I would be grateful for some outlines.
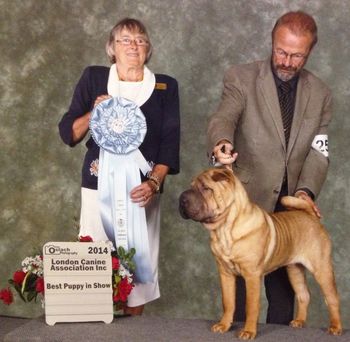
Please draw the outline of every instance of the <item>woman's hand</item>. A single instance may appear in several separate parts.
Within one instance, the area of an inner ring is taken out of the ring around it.
[[[154,180],[149,179],[143,182],[138,186],[135,187],[130,193],[130,195],[132,202],[137,203],[142,207],[144,207],[150,202],[154,195],[159,192],[159,188],[162,184],[169,170],[168,166],[161,164],[156,164],[153,168],[151,174],[156,180],[157,185],[156,186]]]
[[[87,112],[86,114],[76,119],[73,124],[72,128],[72,132],[73,142],[77,142],[83,139],[85,136],[89,128],[89,119],[90,121],[91,112]],[[112,97],[109,95],[101,95],[96,98],[96,99],[94,103],[94,107],[101,102]]]
[[[142,182],[139,186],[135,187],[130,193],[131,200],[135,203],[139,203],[140,207],[145,207],[151,200],[154,194],[155,194],[154,187],[151,185],[150,180],[149,180]]]
[[[105,100],[110,99],[108,98],[112,98],[112,96],[110,95],[101,95],[97,97],[94,103],[94,108],[100,103]]]

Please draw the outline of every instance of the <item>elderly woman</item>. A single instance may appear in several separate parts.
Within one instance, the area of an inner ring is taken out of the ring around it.
[[[148,244],[145,248],[149,253],[151,279],[136,284],[128,299],[128,303],[124,310],[125,314],[139,315],[143,312],[144,304],[160,297],[158,281],[158,261],[160,222],[160,195],[166,175],[179,173],[179,148],[180,128],[178,86],[176,80],[164,74],[154,74],[144,65],[149,61],[152,51],[152,46],[145,26],[138,20],[127,18],[117,23],[111,31],[105,48],[112,64],[110,68],[102,66],[91,66],[86,68],[77,85],[68,111],[59,123],[60,136],[65,143],[72,147],[81,142],[88,132],[95,111],[109,101],[115,99],[126,99],[126,104],[136,103],[136,110],[140,109],[145,119],[146,133],[139,146],[139,150],[148,167],[148,172],[138,172],[139,182],[130,189],[116,188],[114,196],[125,190],[129,208],[130,204],[139,208],[144,208],[146,221],[146,235],[148,235]],[[101,168],[107,168],[105,158],[99,153],[104,149],[90,136],[86,143],[87,150],[83,164],[82,173],[80,235],[90,235],[94,241],[113,240],[115,233],[111,233],[101,215],[101,206],[100,185],[106,176],[101,173]],[[128,222],[133,221],[128,210]],[[110,185],[102,185],[110,192]],[[117,233],[118,227],[113,226],[112,229]],[[120,164],[116,162],[117,171]],[[136,257],[139,251],[136,246]],[[112,241],[117,248],[118,243]],[[129,231],[126,238],[130,239]]]

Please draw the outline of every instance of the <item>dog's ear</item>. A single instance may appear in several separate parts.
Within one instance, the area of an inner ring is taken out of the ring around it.
[[[232,171],[229,170],[225,168],[221,169],[219,170],[221,171],[216,172],[212,175],[212,179],[214,182],[227,181],[232,177]]]

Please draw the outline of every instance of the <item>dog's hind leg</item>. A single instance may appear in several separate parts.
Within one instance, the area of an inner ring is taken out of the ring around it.
[[[339,297],[337,292],[333,270],[332,263],[329,256],[328,260],[322,261],[322,267],[318,268],[317,271],[313,274],[316,280],[320,286],[325,298],[326,303],[328,308],[330,319],[330,324],[328,332],[333,335],[342,335],[342,326],[340,316],[340,308]]]
[[[288,276],[296,296],[297,304],[297,313],[295,319],[291,321],[289,325],[295,328],[301,328],[304,326],[307,316],[307,311],[310,300],[310,294],[307,285],[305,274],[305,267],[300,264],[293,264],[287,266],[287,270]]]

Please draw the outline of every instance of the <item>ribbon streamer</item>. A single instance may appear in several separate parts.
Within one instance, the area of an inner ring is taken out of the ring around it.
[[[145,283],[154,281],[151,267],[149,245],[145,209],[132,201],[128,195],[133,188],[141,184],[140,170],[145,176],[151,169],[138,148],[145,136],[147,130],[145,118],[139,107],[133,102],[124,98],[116,97],[104,101],[97,105],[92,112],[90,122],[90,128],[93,139],[100,147],[98,179],[98,187],[102,222],[109,240],[113,242],[115,248],[121,246],[126,249],[134,247],[136,251],[135,258],[136,268],[135,275],[138,282]]]

